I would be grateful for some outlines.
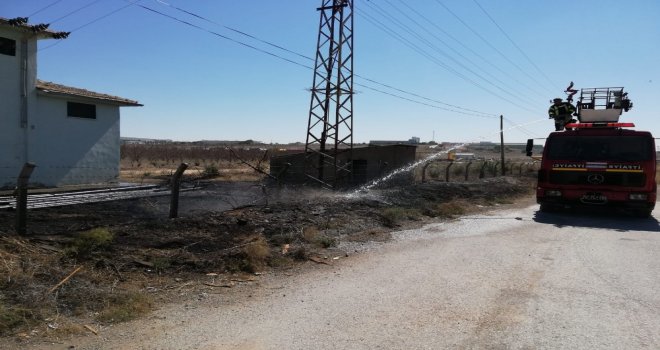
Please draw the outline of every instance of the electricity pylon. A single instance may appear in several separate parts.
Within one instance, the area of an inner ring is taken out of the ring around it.
[[[315,67],[305,150],[306,156],[305,173],[307,177],[326,187],[334,188],[351,174],[351,157],[353,142],[353,0],[322,0],[322,6],[318,9],[320,13],[320,21],[315,62]]]

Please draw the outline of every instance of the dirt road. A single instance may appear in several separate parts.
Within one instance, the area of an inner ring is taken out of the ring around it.
[[[189,303],[160,310],[147,319],[104,329],[97,338],[92,336],[61,344],[49,344],[46,348],[105,349],[520,349],[624,349],[660,349],[660,224],[654,219],[536,213],[535,205],[524,208],[490,212],[395,234],[395,240],[337,260],[331,265],[317,264],[304,274],[262,275],[259,286],[202,296]]]

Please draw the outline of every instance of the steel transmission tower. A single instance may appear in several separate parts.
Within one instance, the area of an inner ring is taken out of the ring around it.
[[[305,172],[308,178],[316,181],[326,187],[334,188],[351,174],[351,157],[353,142],[353,0],[322,0],[322,6],[317,9],[321,12],[313,83],[305,151],[306,155]]]

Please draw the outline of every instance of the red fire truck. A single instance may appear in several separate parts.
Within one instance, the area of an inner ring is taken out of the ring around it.
[[[639,216],[648,217],[654,208],[656,200],[656,152],[654,139],[650,132],[631,130],[633,123],[619,123],[619,117],[622,111],[627,111],[633,106],[622,88],[595,88],[582,90],[577,106],[578,123],[567,124],[565,131],[552,132],[546,140],[539,170],[536,194],[541,212],[582,205],[593,206],[618,206],[623,207]],[[531,156],[533,140],[528,140],[527,154]]]

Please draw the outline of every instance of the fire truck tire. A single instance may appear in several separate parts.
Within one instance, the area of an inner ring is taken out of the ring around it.
[[[558,208],[556,206],[544,203],[542,204],[540,204],[540,209],[539,207],[540,212],[548,213],[557,212],[558,210]]]
[[[652,209],[638,209],[633,212],[633,213],[635,217],[642,218],[647,218],[651,217]]]

